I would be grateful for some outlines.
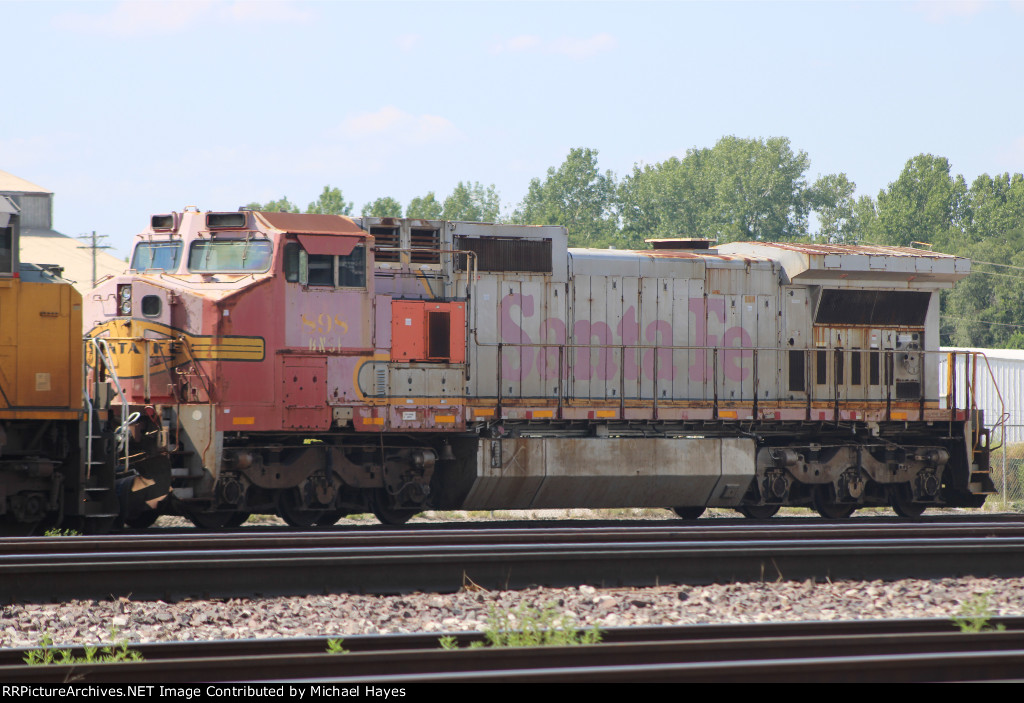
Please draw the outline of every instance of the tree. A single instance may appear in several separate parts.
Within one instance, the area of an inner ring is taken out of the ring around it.
[[[413,198],[410,202],[406,210],[406,217],[419,219],[434,220],[442,219],[442,204],[437,200],[433,191],[429,191],[426,196]]]
[[[930,242],[948,239],[961,224],[963,203],[967,187],[962,176],[952,177],[948,160],[928,154],[919,154],[908,161],[897,180],[889,184],[888,188],[880,192],[877,201],[877,218],[876,235],[878,243],[909,247],[913,241]]]
[[[389,197],[381,197],[374,201],[363,206],[362,211],[363,216],[380,217],[402,217],[402,207],[400,202],[393,198]]]
[[[857,202],[854,197],[855,184],[847,179],[846,173],[822,175],[808,190],[808,196],[812,211],[816,212],[819,222],[818,236],[826,241],[831,243],[852,244],[856,242],[858,221],[855,215]]]
[[[494,222],[498,220],[500,209],[500,198],[493,184],[486,189],[478,182],[468,182],[464,183],[460,181],[452,192],[445,200],[443,205],[442,218],[446,220],[485,222]]]
[[[804,175],[810,160],[805,152],[793,152],[787,138],[747,139],[728,136],[721,139],[710,149],[690,148],[682,160],[674,157],[653,166],[636,167],[619,189],[624,234],[629,238],[693,236],[715,238],[723,242],[740,239],[774,241],[798,238],[807,235],[807,217],[812,203]],[[825,177],[835,179],[821,184],[840,187],[839,177]]]
[[[965,229],[975,239],[1001,235],[1010,230],[1024,228],[1024,175],[1004,173],[993,177],[986,173],[979,176],[972,184],[965,199],[964,210]]]
[[[972,259],[972,273],[944,296],[941,343],[958,346],[981,347],[1020,347],[1024,337],[1017,331],[1024,328],[1024,277],[1019,270],[1024,264],[1024,227],[1002,232],[999,236],[985,237],[955,253]],[[1019,269],[996,266],[991,264],[1008,265]]]
[[[347,216],[351,215],[353,203],[345,201],[341,190],[337,188],[331,188],[329,185],[325,185],[323,190],[317,200],[310,203],[305,211],[310,214],[324,214],[343,215]]]
[[[513,221],[526,224],[561,224],[567,227],[570,244],[595,247],[624,243],[618,236],[616,219],[616,185],[614,176],[609,170],[602,174],[597,167],[597,150],[577,148],[571,150],[561,166],[549,168],[545,179],[534,178],[530,183],[526,196],[513,215]]]
[[[264,204],[256,202],[251,202],[245,206],[247,209],[266,212],[277,212],[300,213],[299,208],[288,200],[285,196],[277,200],[271,200]]]

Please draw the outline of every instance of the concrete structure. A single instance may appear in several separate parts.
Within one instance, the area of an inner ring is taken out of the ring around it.
[[[53,192],[7,172],[0,170],[0,195],[6,196],[19,208],[21,217],[21,245],[20,260],[27,263],[52,264],[63,267],[65,278],[73,282],[77,290],[85,296],[92,287],[93,279],[93,258],[88,241],[64,235],[52,229]],[[128,267],[125,262],[103,251],[96,251],[96,279],[121,273]]]

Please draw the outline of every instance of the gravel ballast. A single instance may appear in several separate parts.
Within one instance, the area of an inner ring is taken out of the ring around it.
[[[61,604],[4,606],[0,618],[0,645],[7,647],[35,646],[46,633],[58,644],[81,644],[127,640],[132,642],[347,635],[381,633],[483,630],[490,612],[510,610],[522,604],[539,609],[553,603],[559,612],[573,616],[580,626],[608,627],[809,620],[846,620],[892,618],[954,618],[966,604],[985,601],[990,615],[1024,615],[1024,579],[964,579],[816,583],[811,581],[616,589],[598,589],[588,586],[558,589],[537,588],[520,591],[465,591],[454,594],[419,594],[396,596],[339,595],[260,599],[196,600],[173,603],[122,598],[109,601],[75,601]]]

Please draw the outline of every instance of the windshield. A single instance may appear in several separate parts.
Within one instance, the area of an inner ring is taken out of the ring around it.
[[[178,267],[182,245],[180,241],[156,241],[154,242],[142,242],[136,245],[130,268],[139,271],[156,269],[166,271],[175,271]]]
[[[263,272],[269,269],[273,247],[269,240],[206,240],[193,242],[189,251],[188,269],[192,272]]]

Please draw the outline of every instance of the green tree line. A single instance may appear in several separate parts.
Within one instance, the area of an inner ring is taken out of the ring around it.
[[[856,185],[843,173],[809,176],[810,160],[806,152],[794,150],[787,138],[749,139],[726,135],[710,148],[690,148],[684,155],[653,164],[638,164],[622,178],[599,168],[597,149],[572,148],[563,162],[530,181],[522,201],[503,213],[496,187],[462,181],[442,200],[432,191],[409,201],[405,206],[392,196],[365,203],[360,213],[369,216],[566,225],[571,246],[632,249],[647,248],[646,238],[705,237],[720,241],[812,241],[839,244],[872,244],[921,247],[972,258],[974,274],[943,295],[942,344],[962,346],[1024,348],[1024,174],[979,175],[970,185],[941,157],[923,153],[908,160],[899,176],[875,196],[855,196]],[[353,206],[337,187],[325,186],[318,199],[310,203],[304,212],[352,215]],[[301,211],[284,197],[267,203],[249,203],[251,209]]]

